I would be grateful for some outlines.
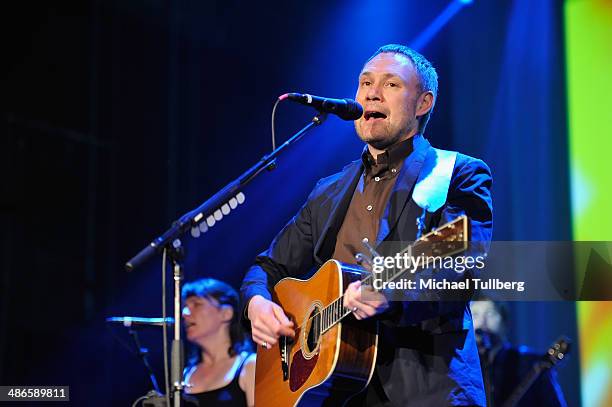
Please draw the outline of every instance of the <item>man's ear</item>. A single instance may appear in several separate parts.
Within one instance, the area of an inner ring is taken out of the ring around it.
[[[427,91],[419,96],[419,100],[417,102],[416,116],[419,117],[424,115],[428,113],[431,109],[433,107],[434,99],[433,93],[431,91]]]

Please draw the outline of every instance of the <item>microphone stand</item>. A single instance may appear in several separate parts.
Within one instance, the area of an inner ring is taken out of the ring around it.
[[[160,389],[154,373],[148,359],[148,349],[142,347],[136,329],[130,327],[128,331],[132,337],[135,344],[137,348],[138,355],[141,359],[146,369],[152,384],[154,391],[158,394],[162,394]]]
[[[182,378],[183,370],[183,344],[181,340],[181,326],[180,322],[181,314],[181,282],[183,279],[183,272],[182,261],[185,255],[184,249],[179,239],[175,239],[167,253],[173,266],[174,294],[174,304],[173,308],[174,312],[174,335],[171,347],[171,378],[173,397],[173,403],[174,407],[180,407],[181,401],[181,395],[184,385]]]
[[[195,209],[185,214],[175,221],[167,231],[153,241],[125,264],[126,271],[130,272],[140,266],[155,255],[161,253],[165,247],[170,247],[172,242],[186,232],[206,220],[238,194],[250,182],[266,168],[270,169],[274,169],[275,165],[275,158],[288,147],[301,139],[304,134],[313,127],[317,126],[323,123],[328,113],[318,113],[311,122],[273,151],[261,158],[259,162],[249,169],[235,180],[231,182],[218,192]]]
[[[174,407],[180,407],[181,399],[181,392],[183,388],[182,375],[183,351],[180,328],[181,306],[180,302],[181,284],[183,277],[181,261],[184,255],[179,238],[190,229],[197,226],[212,216],[218,221],[221,213],[220,208],[225,207],[236,196],[241,193],[245,186],[249,183],[265,169],[273,170],[276,166],[275,158],[288,147],[300,140],[308,130],[323,123],[328,114],[320,111],[308,124],[277,148],[263,157],[253,166],[235,180],[231,182],[195,209],[185,214],[175,221],[167,231],[158,237],[126,263],[125,267],[128,272],[132,271],[154,256],[166,249],[173,266],[174,292],[174,337],[171,349],[171,378]]]

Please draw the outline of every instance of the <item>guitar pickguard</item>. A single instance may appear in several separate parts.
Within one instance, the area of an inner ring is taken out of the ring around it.
[[[289,382],[290,390],[294,392],[300,389],[307,380],[308,379],[317,363],[319,354],[317,353],[308,359],[304,357],[301,349],[294,354],[290,366]]]

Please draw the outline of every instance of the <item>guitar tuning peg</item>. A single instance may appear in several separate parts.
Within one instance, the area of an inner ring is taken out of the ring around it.
[[[371,258],[360,252],[355,255],[355,258],[358,264],[363,266],[366,268],[371,268],[373,264]]]
[[[375,257],[382,257],[376,250],[373,246],[370,245],[369,240],[367,237],[362,239],[362,243],[365,248],[369,251],[372,258]]]

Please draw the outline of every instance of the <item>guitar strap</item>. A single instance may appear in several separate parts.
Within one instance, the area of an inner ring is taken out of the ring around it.
[[[433,213],[444,205],[446,201],[454,167],[457,155],[457,152],[431,148],[426,156],[412,195],[414,202],[425,211]]]

